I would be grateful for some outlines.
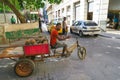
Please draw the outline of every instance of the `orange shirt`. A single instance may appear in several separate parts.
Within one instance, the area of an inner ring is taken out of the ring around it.
[[[55,29],[54,28],[51,32],[50,39],[50,45],[54,46],[55,45],[57,41],[58,31]]]

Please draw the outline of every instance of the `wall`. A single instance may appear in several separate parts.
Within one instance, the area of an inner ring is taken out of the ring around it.
[[[109,0],[109,10],[120,10],[120,0]]]
[[[4,27],[5,29],[4,25],[0,25],[0,43],[4,43],[2,44],[6,43],[5,34],[4,35],[5,31]]]
[[[59,9],[60,10],[60,14],[59,18],[57,13],[57,17],[55,16],[54,15],[54,19],[59,19],[60,18],[67,17],[67,22],[69,22],[69,25],[72,25],[73,20],[75,20],[75,6],[74,5],[75,3],[81,1],[79,0],[70,0],[72,1],[68,0],[64,0],[61,4],[57,5],[55,5],[53,9],[54,11],[53,15],[54,13],[56,16],[56,10],[58,14]],[[67,11],[68,6],[70,6],[70,11]],[[64,8],[64,13],[62,13],[62,9]]]
[[[10,23],[11,16],[14,16],[17,21],[16,15],[12,13],[7,13],[5,14],[6,18],[6,23]],[[5,18],[3,13],[0,13],[0,23],[5,23]]]
[[[1,40],[0,44],[1,43],[7,43],[10,38],[13,39],[19,38],[27,36],[29,36],[33,35],[37,33],[41,33],[39,31],[38,22],[34,23],[30,23],[18,24],[0,24],[0,31],[1,29],[0,34],[0,42]],[[3,42],[1,41],[5,41],[6,42]]]
[[[80,0],[80,9],[81,11],[80,16],[80,20],[87,20],[87,9],[88,5],[87,7],[87,1],[85,0]]]
[[[29,29],[38,28],[38,22],[34,22],[36,23],[29,23],[17,24],[6,24],[5,27],[5,32],[8,32],[20,30],[24,30]]]
[[[93,16],[93,20],[98,23],[101,29],[105,31],[106,29],[106,23],[108,11],[109,0],[94,0],[94,4],[95,8],[94,6]]]

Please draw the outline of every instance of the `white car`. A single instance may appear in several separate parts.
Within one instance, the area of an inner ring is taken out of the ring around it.
[[[98,24],[93,21],[89,20],[84,20],[86,21],[75,21],[74,23],[70,28],[70,32],[73,33],[78,33],[81,38],[83,35],[93,35],[98,36],[99,35],[101,31],[100,30],[100,26],[99,28]]]

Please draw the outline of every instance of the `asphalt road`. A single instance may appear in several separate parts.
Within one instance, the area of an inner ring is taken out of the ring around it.
[[[0,79],[3,80],[120,80],[120,43],[119,39],[115,39],[102,37],[100,36],[96,37],[90,36],[85,36],[87,37],[79,38],[79,43],[86,48],[87,52],[87,56],[86,56],[85,60],[79,60],[79,59],[76,54],[77,50],[74,50],[72,54],[69,58],[55,59],[46,59],[46,61],[44,62],[38,62],[36,63],[36,67],[32,75],[28,77],[18,77],[14,72],[14,66],[15,62],[11,60],[7,59],[1,59],[0,62]],[[65,41],[69,46],[73,43],[75,42],[75,38],[71,38],[71,39]],[[76,36],[74,33],[72,36]]]

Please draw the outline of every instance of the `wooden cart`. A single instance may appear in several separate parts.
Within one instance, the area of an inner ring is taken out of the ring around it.
[[[15,61],[17,62],[16,63],[14,67],[14,70],[17,75],[23,77],[30,76],[34,70],[35,68],[35,64],[34,62],[38,61],[42,61],[45,59],[43,58],[57,57],[61,57],[61,54],[57,54],[63,51],[62,50],[58,51],[60,50],[57,51],[56,49],[51,49],[49,45],[50,44],[39,44],[37,45],[24,45],[22,46],[24,54],[11,55],[3,56],[1,57],[0,55],[0,59],[5,58],[9,58],[14,60]],[[83,46],[82,48],[78,43],[78,40],[76,40],[76,42],[72,45],[69,47],[69,50],[73,51],[76,47],[78,51],[77,50],[78,56],[81,60],[85,59],[86,54],[86,50]],[[16,46],[8,46],[4,48],[11,47],[18,47]],[[39,59],[35,59],[38,55],[40,56]],[[13,59],[14,58],[18,58],[17,60]],[[69,53],[69,55],[67,57],[71,55]],[[52,50],[53,54],[51,52]]]

